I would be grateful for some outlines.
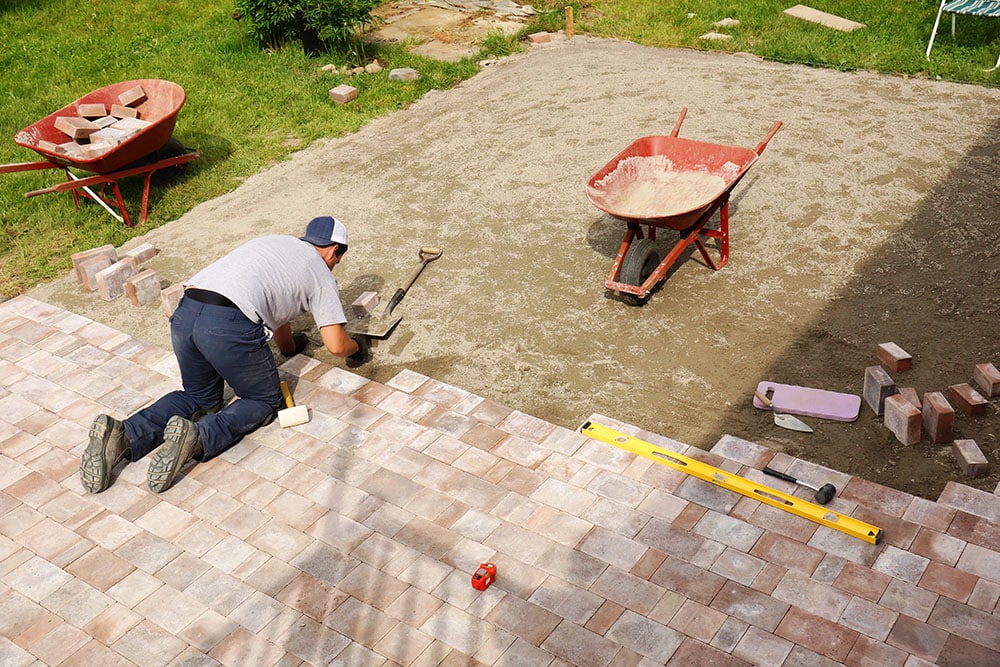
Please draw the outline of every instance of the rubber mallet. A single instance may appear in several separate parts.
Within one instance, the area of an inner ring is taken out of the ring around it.
[[[802,481],[786,473],[777,471],[766,466],[763,470],[764,473],[807,488],[815,491],[815,500],[819,505],[824,505],[831,501],[836,493],[836,489],[834,485],[829,483],[825,484],[821,487],[817,487]]]
[[[278,411],[278,418],[280,426],[284,428],[307,423],[309,420],[308,408],[305,406],[296,406],[293,401],[292,397],[287,384],[285,381],[281,381],[281,388],[285,403],[288,408]]]

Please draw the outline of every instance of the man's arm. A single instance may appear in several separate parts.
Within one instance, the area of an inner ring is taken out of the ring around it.
[[[333,324],[324,326],[320,328],[321,337],[325,347],[332,354],[339,357],[348,357],[357,353],[360,348],[358,342],[351,338],[347,333],[343,324]]]
[[[287,323],[280,327],[273,332],[273,338],[276,345],[281,353],[286,356],[293,356],[299,351],[295,340],[292,334],[290,323]]]

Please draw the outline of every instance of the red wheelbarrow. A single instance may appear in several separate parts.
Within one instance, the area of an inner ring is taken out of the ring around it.
[[[92,92],[21,130],[14,137],[15,143],[38,153],[46,159],[39,161],[0,165],[0,173],[7,173],[47,169],[62,169],[68,181],[46,188],[26,193],[25,198],[53,192],[71,192],[78,207],[80,195],[95,200],[121,222],[132,227],[117,181],[130,176],[145,175],[140,223],[146,221],[151,178],[153,173],[161,169],[173,167],[178,168],[198,157],[198,153],[171,139],[177,116],[186,99],[185,91],[177,83],[156,79],[142,79],[115,83]],[[102,151],[94,150],[78,155],[70,154],[59,148],[69,137],[55,125],[59,117],[77,117],[81,104],[102,104],[107,108],[119,103],[119,96],[141,85],[147,99],[134,107],[144,126],[120,142]],[[109,185],[113,188],[114,201],[104,196],[104,189]],[[69,169],[76,168],[94,175],[79,177]],[[90,186],[100,186],[96,193]],[[117,206],[120,215],[110,207]]]
[[[670,268],[691,244],[695,245],[710,268],[717,271],[727,263],[729,255],[728,208],[730,193],[755,162],[782,124],[779,120],[755,149],[750,149],[689,140],[676,136],[688,111],[684,108],[670,136],[649,136],[638,139],[616,156],[590,179],[586,188],[587,197],[597,208],[627,223],[627,231],[604,286],[632,305],[643,305],[657,284],[664,280]],[[667,228],[680,232],[680,239],[661,261],[656,239],[656,228]],[[702,241],[702,237],[718,240],[719,259],[713,261]],[[717,210],[721,213],[719,229],[705,227]]]

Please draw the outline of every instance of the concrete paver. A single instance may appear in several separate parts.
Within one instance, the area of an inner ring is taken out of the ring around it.
[[[1000,661],[1000,497],[951,483],[937,504],[842,474],[836,509],[870,521],[882,518],[886,543],[874,546],[647,461],[408,370],[384,385],[307,359],[291,359],[280,369],[312,412],[311,422],[288,430],[270,424],[215,460],[188,468],[170,490],[156,496],[145,487],[144,462],[124,466],[108,491],[93,496],[82,491],[77,468],[89,424],[97,410],[122,417],[178,380],[168,352],[23,295],[0,305],[0,656],[2,664],[167,664],[185,661],[225,664],[572,665],[651,664],[931,664],[985,664]],[[594,419],[767,484],[752,468],[771,463],[788,469],[810,465],[727,435],[710,454],[595,414]],[[470,573],[487,559],[498,564],[499,578],[487,592],[471,588]]]

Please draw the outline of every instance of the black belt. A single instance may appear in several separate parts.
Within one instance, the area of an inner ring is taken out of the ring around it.
[[[230,308],[238,308],[238,306],[225,296],[215,292],[192,287],[185,290],[184,295],[196,301],[205,304]]]

